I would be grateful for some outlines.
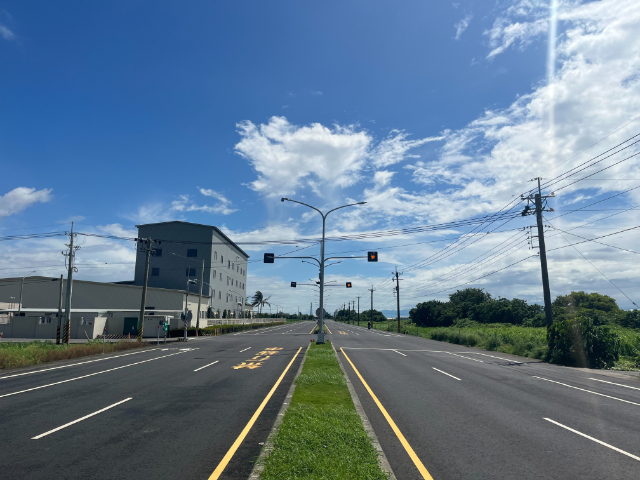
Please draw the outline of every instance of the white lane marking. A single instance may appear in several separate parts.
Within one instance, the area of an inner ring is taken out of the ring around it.
[[[143,353],[155,350],[147,350],[134,352],[115,356],[108,357],[92,360],[60,366],[42,369],[21,373],[0,377],[0,380],[10,378],[33,374],[48,371],[66,368],[75,366],[97,362],[136,354]]]
[[[515,360],[512,360],[500,357],[490,355],[481,353],[479,352],[465,352],[463,353],[472,354],[476,354],[485,356],[493,358],[499,359],[513,363],[523,364],[522,363]]]
[[[32,440],[36,440],[65,428],[79,422],[96,415],[128,401],[132,399],[132,397],[130,397],[114,404],[85,416],[54,429],[39,435],[32,437]]]
[[[469,357],[468,357],[461,355],[450,352],[444,352],[446,353],[457,356],[467,359],[482,363],[484,363],[483,361]]]
[[[251,348],[252,347],[249,347],[244,349],[240,351],[238,352],[241,353]]]
[[[102,371],[73,378],[53,383],[6,394],[0,396],[2,398],[18,394],[36,390],[48,387],[66,383],[77,380],[90,377],[101,374],[140,364],[149,362],[168,357],[181,354],[186,352],[181,351],[179,352],[170,354],[130,364],[109,369]]]
[[[618,448],[597,439],[576,430],[566,426],[560,423],[548,418],[544,418],[544,420],[548,421],[554,424],[572,432],[595,442],[613,450],[623,454],[640,462],[640,457],[636,456]]]
[[[612,382],[602,380],[593,378],[589,378],[589,380],[592,380],[596,381],[610,384],[627,388],[638,390],[640,390],[640,388],[636,387],[629,386]]]
[[[194,370],[194,372],[198,371],[207,367],[215,364],[219,362],[217,361],[215,361],[211,363],[204,366],[198,368]]]
[[[640,403],[637,403],[611,396],[588,390],[573,386],[559,382],[536,376],[533,376],[533,378],[538,378],[550,382],[558,384],[571,388],[608,398],[635,405],[640,406]]]
[[[431,367],[435,370],[441,373],[451,377],[457,380],[461,381],[461,379],[452,375],[448,373],[438,369],[434,367]]]
[[[396,350],[391,350],[394,351],[396,353],[397,353],[406,357],[407,355],[404,354]]]

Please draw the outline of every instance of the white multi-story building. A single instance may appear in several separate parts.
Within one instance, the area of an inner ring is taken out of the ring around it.
[[[137,225],[139,238],[149,238],[155,240],[155,254],[151,256],[148,281],[149,287],[177,290],[189,289],[190,295],[199,293],[201,276],[204,267],[203,295],[208,297],[209,305],[203,303],[200,314],[203,319],[210,305],[215,312],[227,310],[233,312],[235,317],[237,312],[243,312],[246,298],[247,263],[249,256],[216,227],[179,221]],[[143,251],[139,249],[136,260],[134,285],[143,285],[146,255]],[[197,280],[197,284],[187,284],[190,279]]]

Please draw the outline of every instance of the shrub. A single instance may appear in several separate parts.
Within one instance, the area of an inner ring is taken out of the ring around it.
[[[595,368],[612,368],[619,359],[620,339],[618,334],[614,332],[610,326],[594,324],[593,319],[579,317],[574,319],[569,319],[554,323],[547,336],[548,348],[546,360],[554,359],[558,363],[571,366]],[[557,353],[553,350],[557,348]]]

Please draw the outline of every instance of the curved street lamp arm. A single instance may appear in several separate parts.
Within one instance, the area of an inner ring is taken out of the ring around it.
[[[277,256],[273,258],[282,259],[311,259],[315,261],[320,265],[320,261],[314,257],[310,257],[306,256],[302,257],[295,256],[291,257],[287,256]]]
[[[325,262],[329,260],[336,259],[353,259],[368,258],[367,256],[363,256],[361,257],[329,257],[325,259]],[[340,263],[339,261],[338,263]]]
[[[281,199],[284,203],[285,200],[288,201],[306,206],[316,211],[324,218],[326,215],[324,214],[318,209],[317,208],[302,202],[284,197]]]
[[[324,216],[324,217],[328,216],[328,214],[334,211],[339,209],[357,205],[362,205],[367,203],[365,202],[357,202],[357,203],[345,205],[338,207],[335,208],[327,212]]]

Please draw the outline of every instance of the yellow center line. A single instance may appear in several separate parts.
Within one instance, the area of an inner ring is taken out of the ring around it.
[[[363,384],[384,416],[415,465],[425,480],[433,480],[433,478],[430,474],[397,426],[381,403],[366,382],[342,348],[341,349],[342,353],[348,361]]]
[[[300,347],[292,359],[268,394],[258,408],[233,444],[209,478],[209,480],[217,480],[220,476],[254,424],[279,385],[302,349],[302,347]]]
[[[316,329],[315,325],[310,333],[311,334],[313,334]]]
[[[332,333],[329,328],[329,327],[325,325],[325,327],[326,327],[328,332],[330,333],[328,334],[332,334]]]

